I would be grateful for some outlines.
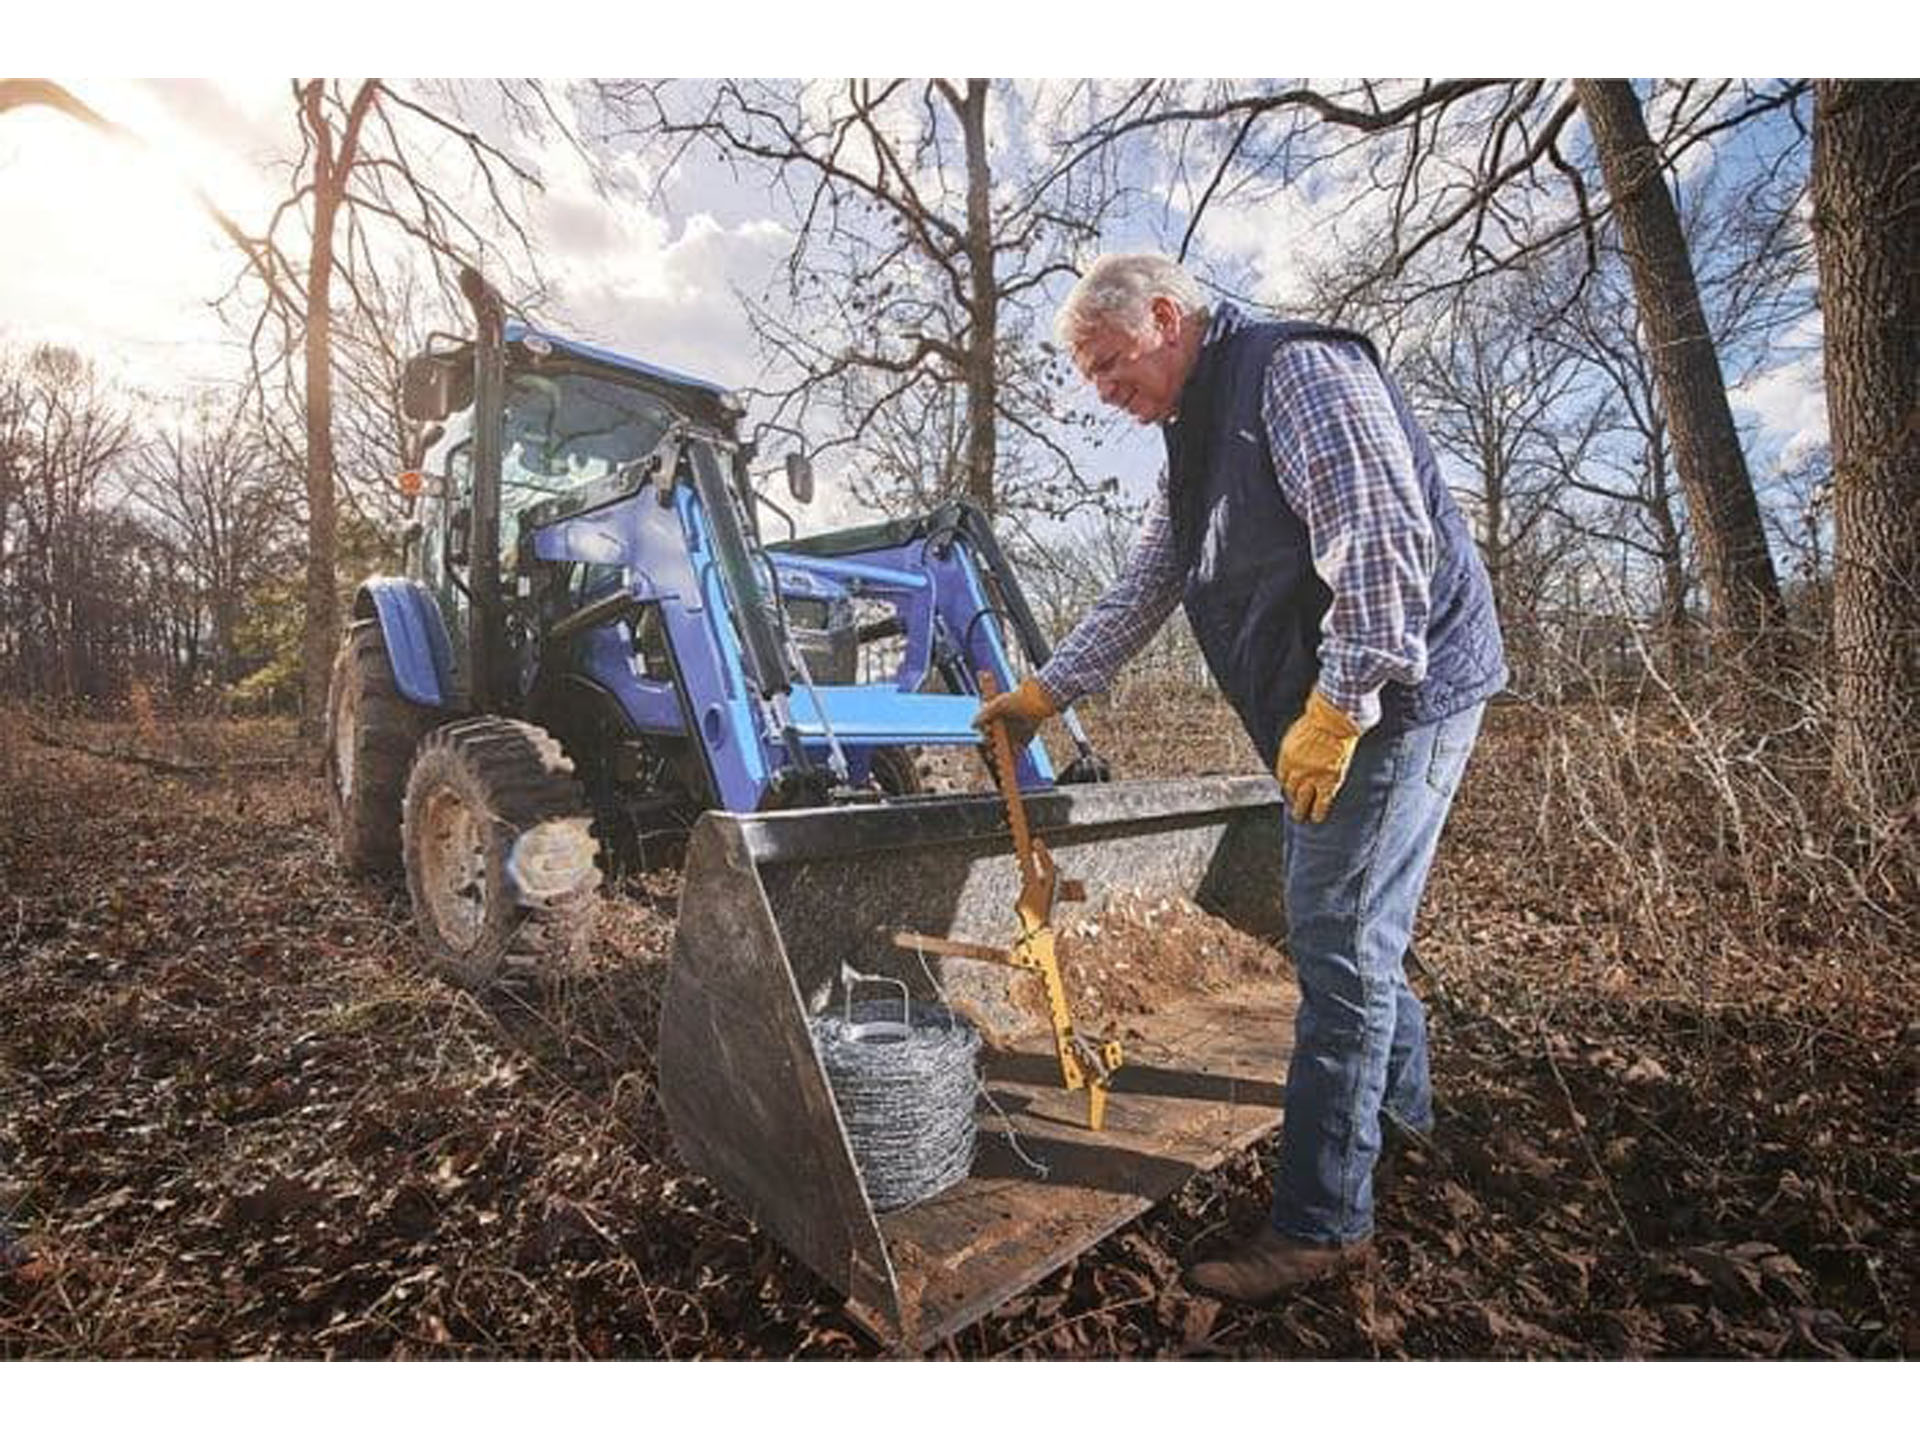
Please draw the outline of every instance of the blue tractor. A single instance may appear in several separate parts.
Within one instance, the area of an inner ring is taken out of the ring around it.
[[[497,296],[469,271],[477,334],[410,362],[403,408],[421,426],[420,498],[404,576],[368,578],[359,588],[329,695],[328,790],[339,854],[354,871],[404,868],[425,944],[438,966],[469,986],[567,959],[585,940],[602,869],[644,858],[650,843],[685,831],[700,813],[859,804],[918,792],[917,748],[977,746],[978,675],[1015,680],[1009,636],[1044,657],[1044,641],[981,511],[962,501],[918,519],[768,544],[762,514],[781,511],[752,487],[755,446],[741,435],[742,405],[724,388],[504,320]],[[1047,787],[1058,777],[1037,740],[1017,760],[1022,786]],[[811,498],[811,471],[800,454],[785,465],[795,499]],[[1103,772],[1076,728],[1084,776]]]
[[[1272,1126],[1271,1079],[1283,1069],[1291,987],[1274,985],[1236,998],[1231,1025],[1211,997],[1130,1030],[1129,1048],[1197,1067],[1155,1097],[1115,1092],[1107,1135],[1061,1134],[1050,1112],[1048,1022],[1018,1001],[1005,968],[956,954],[906,955],[900,935],[987,936],[1006,929],[1020,891],[1008,805],[993,792],[923,795],[915,758],[943,747],[972,752],[982,682],[1005,689],[1048,648],[983,513],[965,503],[850,530],[770,540],[763,530],[785,513],[752,486],[757,450],[727,389],[507,321],[498,297],[473,271],[465,272],[474,335],[437,341],[405,367],[403,412],[419,426],[416,506],[404,576],[368,578],[358,589],[328,695],[327,794],[339,856],[355,872],[404,871],[424,949],[436,968],[473,989],[571,965],[588,951],[602,876],[677,835],[685,851],[678,924],[661,1000],[657,1090],[684,1157],[845,1294],[855,1317],[881,1338],[916,1347],[951,1332]],[[854,976],[878,977],[973,1016],[1010,1067],[996,1108],[1052,1182],[984,1168],[934,1203],[882,1217],[870,1205],[809,1030]],[[1026,817],[1076,883],[1061,898],[1193,899],[1250,932],[1276,934],[1280,796],[1269,775],[1113,783],[1069,713],[1075,760],[1058,775],[1038,739],[1012,757]],[[810,498],[812,473],[797,453],[784,466],[793,498]]]

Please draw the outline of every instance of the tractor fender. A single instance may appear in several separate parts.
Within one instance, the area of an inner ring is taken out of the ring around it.
[[[376,577],[363,582],[355,598],[353,613],[355,618],[378,617],[399,690],[408,701],[438,709],[453,708],[454,697],[452,650],[444,619],[431,591],[418,581],[400,577]]]

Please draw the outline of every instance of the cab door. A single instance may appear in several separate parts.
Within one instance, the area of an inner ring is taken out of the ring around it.
[[[409,574],[432,591],[446,624],[456,672],[464,668],[470,603],[469,582],[472,544],[473,477],[470,410],[448,420],[446,436],[428,451],[423,468],[426,479],[422,495],[418,541],[410,557]]]

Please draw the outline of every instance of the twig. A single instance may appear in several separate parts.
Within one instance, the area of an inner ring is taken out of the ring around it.
[[[1091,1311],[1065,1316],[1043,1330],[1017,1342],[996,1353],[993,1358],[1004,1358],[1036,1344],[1052,1334],[1073,1324],[1096,1319],[1108,1314],[1146,1304],[1153,1296],[1139,1295],[1115,1301]]]
[[[1570,1115],[1574,1132],[1589,1163],[1599,1181],[1635,1255],[1642,1256],[1644,1251],[1608,1177],[1587,1137],[1585,1117],[1580,1111],[1553,1055],[1544,1030],[1536,1020],[1535,1029],[1550,1070]]]
[[[210,762],[188,762],[136,751],[96,746],[77,740],[54,736],[30,725],[29,733],[36,742],[48,747],[75,750],[95,757],[117,762],[135,764],[169,773],[204,774],[243,771],[275,772],[291,769],[302,763],[299,757],[274,757],[259,759]]]
[[[1703,1172],[1712,1181],[1717,1182],[1720,1172],[1716,1166],[1651,1119],[1643,1115],[1638,1117],[1639,1123],[1651,1132],[1666,1142]]]
[[[673,1340],[660,1318],[654,1297],[654,1289],[627,1249],[600,1221],[585,1202],[569,1201],[572,1210],[602,1241],[634,1277],[656,1340],[666,1358],[672,1359]]]

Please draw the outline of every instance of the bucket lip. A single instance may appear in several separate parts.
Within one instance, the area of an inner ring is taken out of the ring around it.
[[[1008,840],[1005,802],[996,791],[954,796],[917,796],[883,804],[760,812],[708,811],[695,828],[720,828],[737,833],[755,864],[799,863],[882,850],[972,845],[983,839]],[[1097,826],[1185,829],[1270,811],[1277,825],[1283,800],[1277,783],[1270,773],[1119,782],[1038,790],[1025,797],[1030,824],[1038,834]]]

